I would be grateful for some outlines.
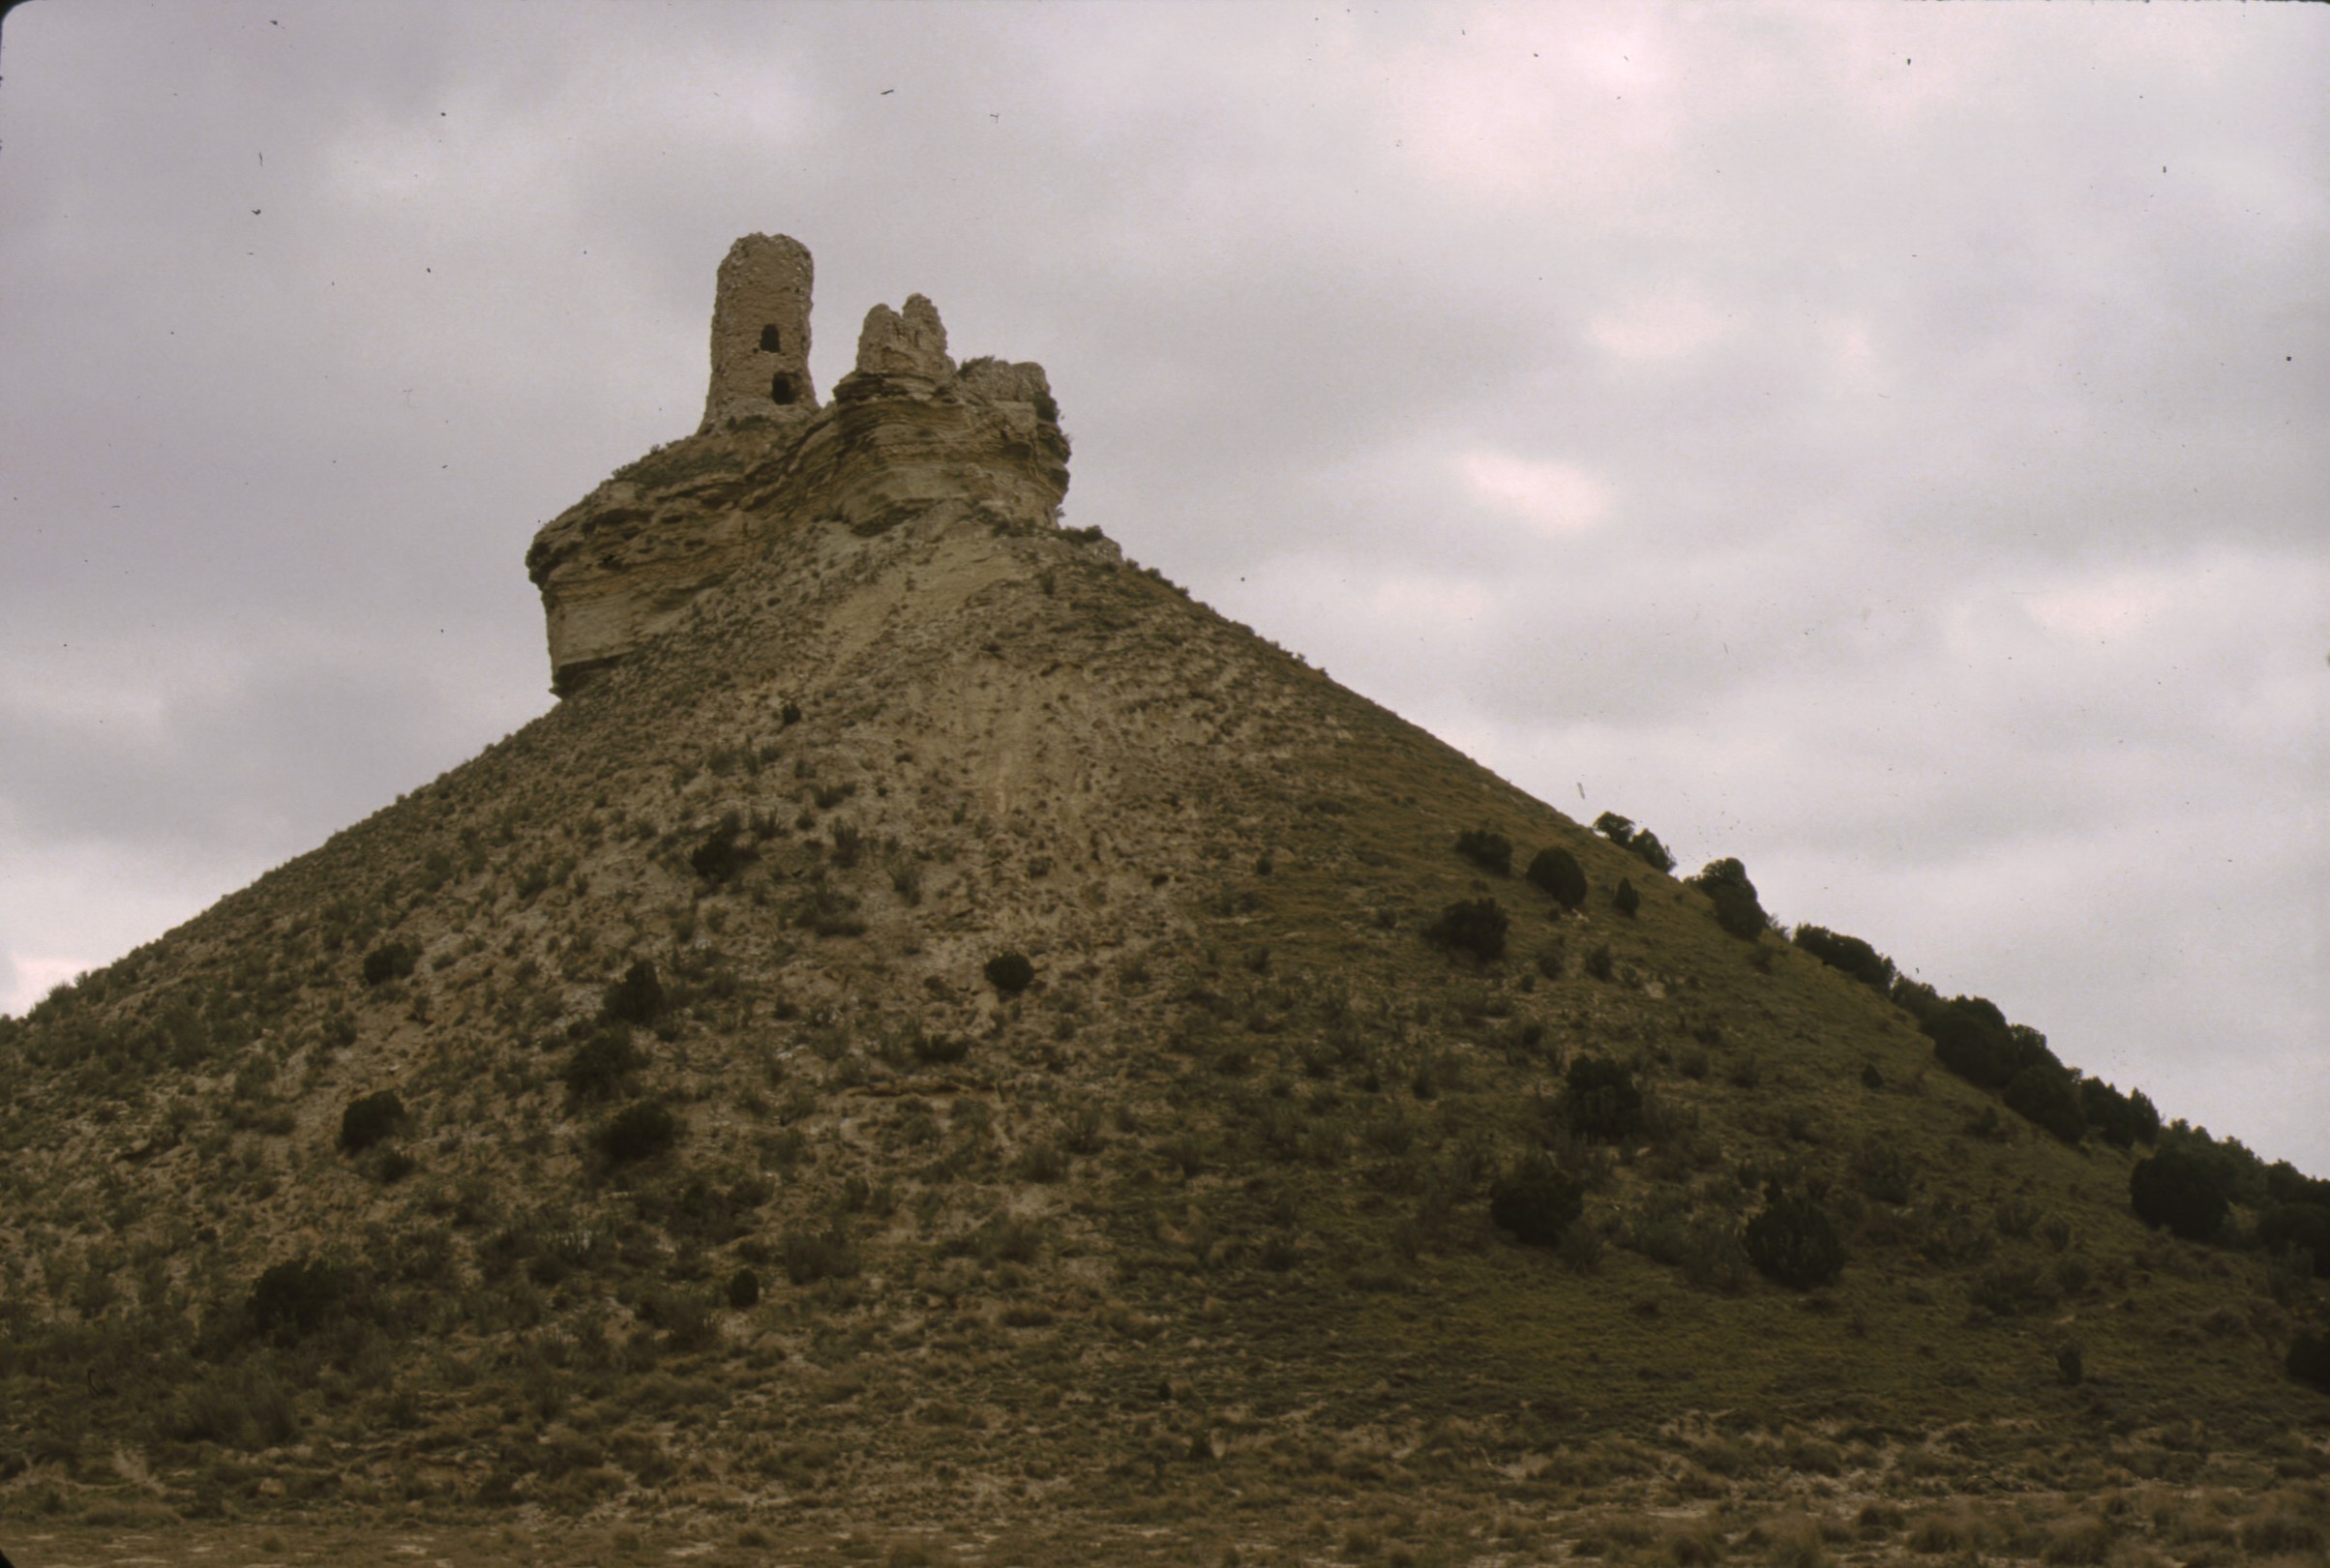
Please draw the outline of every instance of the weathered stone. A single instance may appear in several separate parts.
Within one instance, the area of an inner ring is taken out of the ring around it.
[[[808,249],[790,237],[754,234],[737,239],[719,267],[711,333],[711,375],[701,431],[746,419],[784,419],[815,413],[819,403],[808,368],[813,264]]]
[[[879,303],[869,311],[860,332],[855,370],[865,374],[923,376],[939,382],[954,374],[954,366],[947,354],[946,332],[933,304],[918,292],[908,297],[902,312]]]
[[[569,695],[676,620],[695,599],[789,536],[831,526],[869,536],[916,520],[1017,531],[1055,526],[1068,481],[1068,448],[1042,367],[982,358],[955,370],[937,311],[923,295],[910,295],[902,311],[876,306],[860,338],[858,368],[835,387],[832,404],[820,409],[807,380],[809,253],[791,239],[751,236],[737,242],[721,267],[714,313],[712,383],[702,429],[628,465],[539,531],[526,556],[529,575],[543,595],[555,693]],[[793,373],[798,396],[790,405],[772,400],[769,378]],[[775,346],[760,347],[764,327]]]

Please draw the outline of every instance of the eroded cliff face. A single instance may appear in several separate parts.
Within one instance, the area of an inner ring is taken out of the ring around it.
[[[839,526],[868,536],[921,516],[1006,532],[1054,527],[1068,482],[1068,448],[1042,367],[982,359],[955,366],[936,308],[916,294],[899,311],[876,305],[861,330],[856,366],[820,409],[806,374],[808,252],[789,238],[747,236],[722,264],[713,345],[713,379],[702,429],[626,466],[539,531],[527,553],[528,574],[543,595],[554,692],[567,696],[672,623],[694,598],[801,530]],[[767,373],[786,398],[755,394],[766,359],[781,368]]]

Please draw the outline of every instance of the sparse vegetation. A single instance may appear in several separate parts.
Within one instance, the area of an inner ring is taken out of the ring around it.
[[[580,699],[0,1030],[0,1515],[75,1539],[231,1559],[325,1555],[317,1518],[471,1558],[941,1561],[1321,1560],[1350,1540],[1376,1563],[1587,1558],[1637,1568],[1899,1557],[2232,1568],[2252,1546],[2303,1554],[2324,1525],[2315,1418],[2330,1189],[2072,1069],[1981,997],[1943,997],[1833,931],[1737,943],[1691,886],[1622,875],[1665,850],[1623,821],[1625,855],[1093,546],[1032,529],[848,527],[800,518],[797,534]],[[1451,843],[1464,823],[1524,846],[1525,888]],[[283,1551],[219,1532],[284,1529]]]

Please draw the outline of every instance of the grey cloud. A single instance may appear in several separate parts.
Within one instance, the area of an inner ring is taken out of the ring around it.
[[[1068,509],[1214,602],[1570,811],[1627,810],[1694,858],[1739,852],[1788,915],[1850,928],[2050,1031],[2066,1053],[2323,1169],[2330,1107],[2264,1089],[2324,1037],[2321,815],[2302,805],[2322,762],[2326,354],[2324,36],[2252,9],[2160,14],[1598,12],[1332,15],[1275,8],[338,7],[292,3],[146,14],[32,5],[10,15],[0,113],[0,863],[41,868],[0,883],[0,965],[106,956],[479,747],[546,704],[538,611],[519,561],[530,532],[625,459],[695,424],[713,264],[739,231],[794,232],[819,257],[816,376],[830,387],[870,304],[930,293],[961,349],[1045,361],[1078,445]],[[1473,452],[1578,469],[1610,499],[1595,527],[1549,533],[1466,490],[1456,459]],[[2076,646],[2033,615],[2110,616],[2102,583],[2194,583],[2138,640]]]

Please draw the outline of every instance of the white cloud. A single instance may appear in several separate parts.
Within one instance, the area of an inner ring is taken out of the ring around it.
[[[19,1017],[52,990],[92,966],[83,960],[22,953],[0,953],[0,1014]]]
[[[2139,632],[2175,602],[2171,584],[2146,574],[2119,572],[2099,580],[2070,585],[2027,598],[2023,609],[2041,629],[2060,636],[2106,643]]]
[[[1612,509],[1612,488],[1590,471],[1569,463],[1526,459],[1493,449],[1476,448],[1456,456],[1453,466],[1466,492],[1479,504],[1513,516],[1543,534],[1556,537],[1589,532],[1600,524]]]
[[[1721,340],[1732,332],[1732,315],[1713,303],[1697,286],[1688,283],[1636,292],[1614,308],[1589,318],[1586,335],[1606,353],[1623,360],[1663,362],[1688,358]]]

